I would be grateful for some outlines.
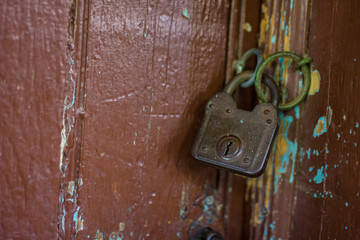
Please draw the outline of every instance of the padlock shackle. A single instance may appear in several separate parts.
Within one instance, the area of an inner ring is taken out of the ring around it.
[[[236,75],[235,77],[231,79],[229,83],[227,84],[223,90],[225,92],[230,95],[233,95],[234,92],[238,86],[242,83],[247,81],[252,77],[254,73],[251,71],[245,71],[241,73]]]
[[[269,88],[271,95],[271,102],[275,107],[279,107],[278,106],[280,102],[280,91],[278,86],[274,80],[268,75],[267,74],[263,74],[262,79],[262,83],[263,83]]]
[[[223,91],[231,96],[232,96],[237,87],[242,83],[249,80],[255,74],[251,71],[245,71],[237,75],[227,84],[223,90]],[[262,78],[262,82],[269,88],[271,96],[271,102],[274,106],[278,107],[280,100],[280,91],[278,86],[275,82],[269,75],[265,74],[263,74]]]

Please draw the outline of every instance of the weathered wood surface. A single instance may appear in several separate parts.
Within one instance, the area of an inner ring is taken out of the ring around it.
[[[313,57],[313,82],[310,96],[300,107],[281,115],[280,131],[265,175],[261,179],[247,180],[247,189],[242,178],[195,163],[189,153],[206,101],[232,77],[232,61],[256,43],[259,1],[171,1],[167,2],[139,1],[94,1],[44,2],[27,0],[1,3],[0,32],[0,166],[1,172],[0,239],[117,239],[186,239],[191,226],[211,226],[231,239],[299,239],[360,239],[360,200],[358,153],[360,114],[357,104],[359,88],[360,61],[358,1],[296,1],[265,0],[261,8],[259,44],[266,55],[279,50],[288,50]],[[298,75],[284,60],[274,72],[291,100],[298,92]],[[240,92],[241,108],[252,108],[253,92],[246,90]],[[215,196],[214,204],[203,206],[205,196]]]
[[[0,147],[0,239],[56,239],[57,233],[57,225],[59,178],[59,152],[62,108],[64,99],[63,94],[67,63],[66,54],[68,19],[68,4],[60,1],[35,1],[23,0],[21,1],[1,1],[0,6]]]
[[[221,197],[216,192],[217,170],[197,164],[190,155],[191,145],[206,102],[223,84],[225,64],[228,10],[226,1],[184,1],[155,2],[151,1],[86,1],[78,4],[73,15],[76,20],[74,47],[70,49],[74,62],[74,68],[77,72],[76,81],[76,98],[74,110],[69,109],[68,113],[75,116],[76,124],[67,140],[70,144],[64,149],[64,175],[61,192],[64,202],[61,207],[60,220],[64,219],[64,225],[59,227],[61,238],[132,239],[186,239],[190,226],[210,225],[223,233],[222,206]],[[193,205],[198,198],[200,206],[206,195],[213,195],[216,201],[210,208]]]
[[[311,94],[300,107],[281,115],[280,129],[271,159],[265,175],[257,180],[248,181],[247,202],[247,213],[244,219],[249,219],[250,227],[245,230],[244,239],[360,239],[360,181],[358,152],[360,112],[358,106],[360,85],[358,79],[360,72],[359,60],[360,56],[360,49],[358,45],[360,34],[355,29],[360,29],[360,20],[358,16],[360,6],[358,1],[311,1],[311,5],[306,1],[275,1],[265,1],[262,6],[263,15],[259,42],[266,54],[281,50],[289,50],[301,54],[307,54],[313,58],[313,65]],[[280,62],[280,67],[274,73],[287,89],[289,100],[297,94],[298,88],[296,73],[288,67],[289,61]]]

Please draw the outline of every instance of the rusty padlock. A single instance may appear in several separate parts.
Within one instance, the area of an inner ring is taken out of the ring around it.
[[[223,91],[218,93],[209,100],[206,106],[205,115],[199,130],[192,149],[192,155],[198,160],[203,163],[211,166],[228,170],[241,175],[252,177],[258,177],[264,172],[273,141],[278,127],[278,107],[280,96],[278,85],[268,76],[264,74],[262,81],[270,90],[271,98],[271,103],[260,103],[250,112],[242,109],[238,109],[232,95],[237,86],[251,78],[254,74],[248,70],[234,77],[224,89]]]

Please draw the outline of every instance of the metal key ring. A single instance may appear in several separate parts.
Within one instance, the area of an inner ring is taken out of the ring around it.
[[[263,60],[263,56],[261,52],[256,48],[252,48],[245,52],[239,60],[235,61],[234,66],[236,74],[240,74],[243,70],[245,66],[246,62],[252,55],[256,55],[257,59],[257,61],[255,71],[257,70],[260,64]],[[254,83],[255,79],[255,75],[253,75],[249,80],[242,83],[241,82],[241,87],[246,88],[250,86]]]
[[[295,107],[299,104],[305,99],[308,94],[310,88],[311,80],[311,76],[309,66],[310,61],[311,63],[311,58],[303,58],[293,53],[289,52],[279,52],[268,56],[259,66],[255,74],[255,80],[254,84],[256,92],[259,98],[263,102],[269,102],[262,90],[261,85],[261,79],[264,71],[267,65],[275,60],[279,58],[289,58],[294,60],[297,68],[301,68],[303,75],[303,86],[299,95],[299,96],[292,101],[288,103],[284,104],[279,104],[278,109],[284,111],[289,110]]]

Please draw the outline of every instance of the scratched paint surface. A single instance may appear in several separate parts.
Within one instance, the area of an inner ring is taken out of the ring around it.
[[[264,1],[262,8],[263,15],[259,41],[266,54],[281,50],[289,50],[301,54],[308,53],[313,59],[312,83],[309,96],[306,102],[296,109],[280,115],[280,127],[266,173],[262,178],[248,181],[246,194],[247,210],[245,218],[249,218],[251,227],[245,230],[244,239],[358,239],[360,235],[359,224],[360,226],[360,196],[358,152],[358,132],[360,113],[358,106],[360,85],[357,80],[360,72],[359,60],[360,50],[357,43],[360,39],[360,33],[352,34],[352,30],[360,27],[356,10],[360,7],[358,1],[349,1],[345,2],[333,1],[328,2],[312,1],[311,7],[306,1],[270,1]],[[301,85],[289,66],[290,62],[281,60],[278,67],[274,72],[275,77],[281,84],[285,98],[290,99],[296,95]]]
[[[68,163],[74,175],[82,179],[82,186],[68,176],[72,174],[65,172],[64,185],[64,197],[72,200],[66,201],[64,219],[64,236],[75,236],[80,239],[186,239],[190,226],[198,227],[199,223],[208,222],[223,232],[223,225],[217,215],[222,207],[218,200],[210,207],[201,203],[197,206],[192,203],[200,197],[206,195],[205,186],[216,185],[216,170],[197,164],[189,155],[196,126],[201,118],[205,101],[221,88],[223,84],[227,27],[227,10],[225,1],[210,2],[206,1],[167,2],[101,1],[87,2],[89,7],[88,25],[84,22],[77,22],[74,56],[74,69],[78,71],[76,83],[76,93],[75,108],[83,111],[76,118],[84,119],[82,128],[77,127],[73,128],[75,137],[74,148],[67,150],[73,154]],[[86,5],[78,4],[78,21],[83,21],[85,15],[81,15]],[[83,47],[77,41],[87,41],[86,56]],[[80,71],[85,64],[80,64],[85,58],[87,70],[85,74]],[[72,190],[71,180],[75,183],[74,195],[69,194]],[[211,195],[217,196],[216,191]],[[80,151],[76,150],[79,145]]]
[[[57,224],[59,181],[59,155],[61,120],[61,114],[63,106],[63,96],[65,87],[64,80],[66,73],[66,54],[68,19],[68,2],[56,1],[2,1],[0,5],[0,146],[0,233],[0,239],[57,239]]]

